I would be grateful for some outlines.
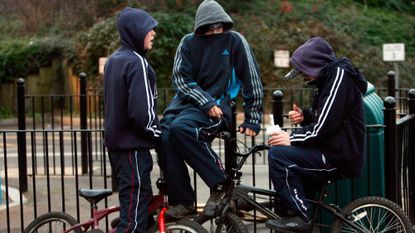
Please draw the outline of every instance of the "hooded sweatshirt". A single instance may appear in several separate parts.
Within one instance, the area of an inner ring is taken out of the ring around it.
[[[159,24],[147,12],[137,9],[127,7],[119,13],[117,24],[121,43],[121,47],[110,56],[105,66],[104,79],[105,130],[104,137],[105,146],[110,150],[126,150],[154,148],[156,143],[156,139],[160,134],[158,118],[156,112],[156,100],[157,96],[156,79],[156,74],[145,58],[144,39],[148,32],[155,28]]]
[[[317,147],[323,150],[328,163],[335,167],[338,167],[341,173],[348,177],[357,176],[361,175],[364,160],[365,144],[365,122],[363,100],[363,96],[366,92],[367,88],[367,82],[365,78],[357,69],[353,68],[349,59],[345,58],[336,58],[332,49],[328,43],[319,36],[308,41],[294,52],[291,59],[292,64],[301,72],[310,76],[317,78],[315,82],[317,88],[314,96],[312,108],[303,111],[304,115],[304,120],[302,123],[302,127],[294,131],[290,137],[291,145],[298,146]]]
[[[195,32],[187,35],[183,37],[177,49],[173,69],[173,82],[177,93],[173,100],[165,111],[163,115],[174,114],[178,114],[183,110],[187,108],[196,108],[206,114],[213,106],[219,106],[224,114],[225,121],[230,123],[231,115],[230,100],[235,99],[242,86],[244,99],[245,121],[241,126],[252,129],[257,132],[260,130],[260,125],[262,118],[262,109],[263,95],[262,84],[260,78],[259,68],[253,53],[245,38],[240,34],[234,31],[226,31],[220,34],[206,35],[201,35],[197,33],[199,29],[214,23],[221,23],[229,27],[233,26],[233,22],[223,9],[216,1],[210,0],[205,0],[200,5],[196,13],[195,22]]]

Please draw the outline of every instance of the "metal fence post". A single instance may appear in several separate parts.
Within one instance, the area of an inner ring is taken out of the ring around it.
[[[87,86],[86,81],[86,75],[85,73],[81,73],[79,74],[80,82],[80,126],[81,130],[86,130],[87,128],[87,95],[86,90]],[[86,131],[82,131],[84,132],[81,132],[81,158],[82,174],[86,174],[88,171],[88,136]]]
[[[409,207],[407,211],[411,219],[415,219],[415,178],[413,174],[414,174],[415,166],[415,159],[413,156],[415,149],[414,139],[413,135],[415,134],[413,131],[409,135],[407,144],[408,148],[409,155],[411,155],[406,158],[408,159],[407,164],[408,171],[412,172],[412,175],[409,176],[409,182],[408,180],[409,187],[407,187],[409,191],[409,200],[407,200],[409,204]],[[408,93],[408,114],[415,114],[415,89],[410,89]],[[410,128],[411,132],[414,127],[414,123],[412,123],[412,127]]]
[[[272,109],[274,124],[278,124],[281,127],[283,127],[283,92],[279,90],[277,90],[273,92],[272,97]]]
[[[396,114],[396,102],[394,98],[389,96],[384,99],[384,118],[385,130],[384,134],[385,140],[385,147],[384,145],[385,153],[384,163],[385,165],[385,192],[386,198],[398,203],[397,197],[398,197],[397,189],[398,187],[398,177],[396,173],[397,169],[397,153]]]
[[[26,132],[23,132],[26,130],[25,113],[25,80],[22,78],[17,78],[17,100],[18,122],[18,126],[19,132],[17,133],[18,151],[18,155],[19,177],[19,187],[21,192],[24,192],[28,190],[27,169],[26,136]]]
[[[225,142],[225,170],[227,174],[230,174],[231,170],[236,167],[236,159],[234,155],[234,153],[236,150],[236,140],[232,140],[232,139],[236,139],[237,135],[236,136],[237,132],[236,124],[237,126],[236,117],[237,113],[236,112],[236,103],[232,101],[231,105],[232,113],[232,117],[231,122],[229,126],[230,133],[231,135],[231,139],[226,139]]]
[[[415,114],[415,89],[410,89],[408,93],[408,113],[411,114]]]
[[[389,71],[387,74],[388,80],[387,84],[388,92],[388,96],[395,97],[396,95],[395,78],[396,75],[394,71]]]

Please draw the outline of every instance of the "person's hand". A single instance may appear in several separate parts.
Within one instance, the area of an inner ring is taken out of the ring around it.
[[[292,123],[295,124],[301,123],[304,119],[303,113],[301,109],[295,104],[293,104],[293,110],[288,112],[288,116]]]
[[[208,116],[212,118],[220,119],[222,117],[223,113],[221,109],[217,106],[213,106],[207,113]]]
[[[255,131],[249,128],[241,127],[239,127],[239,132],[242,134],[244,134],[248,136],[256,136],[257,134]]]
[[[289,134],[285,131],[278,131],[280,132],[272,133],[269,137],[268,144],[272,146],[282,145],[283,146],[289,146],[291,145],[289,137]]]

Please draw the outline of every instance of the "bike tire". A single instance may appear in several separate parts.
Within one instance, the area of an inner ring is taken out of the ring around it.
[[[214,218],[211,218],[204,215],[201,215],[195,218],[195,221],[204,226],[209,224],[208,223],[210,222],[210,231],[211,233],[216,232],[239,233],[249,233],[249,232],[246,226],[241,219],[241,218],[232,212],[228,212],[225,216],[225,218],[223,224],[221,225],[221,229],[217,229],[216,221],[217,223],[218,221],[218,217]]]
[[[176,233],[174,232],[183,233],[207,233],[209,232],[205,229],[198,223],[189,219],[182,219],[177,222],[170,222],[166,223],[166,233]],[[158,226],[158,224],[154,224],[151,228],[147,230],[147,233],[159,233]]]
[[[411,222],[406,214],[402,209],[402,208],[395,203],[383,197],[363,197],[348,204],[343,210],[346,216],[350,216],[355,219],[359,226],[367,230],[367,232],[406,232],[412,232],[412,226]],[[355,232],[350,226],[340,219],[337,218],[332,225],[332,233],[345,232]],[[395,227],[392,229],[388,228]]]
[[[47,213],[40,216],[34,220],[27,226],[23,232],[26,233],[40,233],[44,232],[53,233],[59,233],[63,232],[63,230],[71,226],[78,224],[77,220],[71,216],[65,213],[61,212],[49,212],[51,213]],[[81,233],[81,229],[75,229],[75,230],[71,232],[80,233]]]

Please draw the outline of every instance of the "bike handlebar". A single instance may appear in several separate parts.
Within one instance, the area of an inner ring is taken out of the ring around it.
[[[258,144],[251,148],[248,152],[244,153],[235,152],[236,156],[243,157],[248,157],[248,156],[257,152],[265,150],[268,150],[272,147],[268,145],[265,145],[263,142],[262,144]]]

